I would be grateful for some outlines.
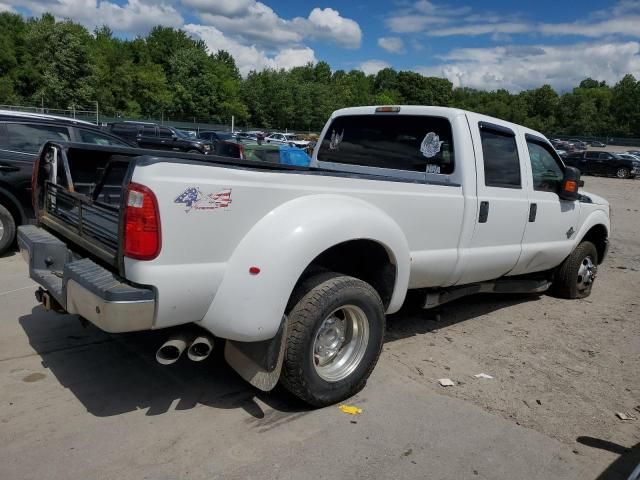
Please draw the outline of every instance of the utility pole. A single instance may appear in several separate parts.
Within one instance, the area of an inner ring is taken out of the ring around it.
[[[96,107],[96,125],[98,126],[100,125],[99,120],[99,105],[98,101],[95,101]]]
[[[231,133],[234,133],[234,121],[235,119],[233,114],[231,117]]]

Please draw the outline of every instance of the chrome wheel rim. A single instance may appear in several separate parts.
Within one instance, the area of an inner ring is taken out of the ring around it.
[[[593,283],[596,277],[597,273],[597,266],[595,265],[591,256],[586,256],[583,260],[578,270],[577,282],[578,290],[583,291],[589,288]]]
[[[328,382],[337,382],[349,376],[359,365],[365,354],[369,338],[369,324],[367,316],[361,308],[353,305],[345,305],[331,312],[322,322],[315,336],[312,348],[312,361],[317,374],[324,380]]]
[[[626,178],[627,174],[626,170],[621,168],[617,170],[617,176],[620,178]]]
[[[0,220],[0,241],[1,241],[4,235],[4,225],[1,219]]]

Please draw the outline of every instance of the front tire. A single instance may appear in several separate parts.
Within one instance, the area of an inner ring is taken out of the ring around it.
[[[350,397],[362,390],[378,359],[383,345],[385,322],[384,308],[378,293],[368,284],[356,278],[332,273],[322,273],[305,282],[305,291],[289,313],[289,329],[281,379],[282,385],[294,395],[313,406],[320,407],[337,403]]]
[[[590,294],[597,274],[598,256],[597,250],[594,244],[588,241],[581,242],[561,265],[556,272],[552,287],[553,291],[558,297],[570,299],[587,298]]]
[[[16,230],[15,220],[9,211],[2,205],[0,205],[0,255],[6,252],[14,242]]]

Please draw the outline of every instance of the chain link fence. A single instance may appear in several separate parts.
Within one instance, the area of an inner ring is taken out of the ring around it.
[[[14,105],[0,105],[0,110],[8,110],[13,111],[39,114],[52,115],[86,121],[99,125],[106,125],[110,123],[124,121],[136,121],[154,123],[160,125],[164,125],[186,130],[197,131],[211,130],[222,131],[231,131],[232,127],[232,122],[230,118],[228,123],[221,123],[211,122],[210,119],[194,117],[187,119],[174,119],[163,116],[159,118],[151,117],[137,117],[109,116],[101,114],[99,110],[99,106],[96,102],[96,109],[92,110],[69,108],[71,109],[58,109],[43,107],[24,106]],[[235,123],[234,130],[253,131],[276,131],[276,129],[266,129],[263,127]],[[307,134],[312,132],[284,129],[285,132]]]

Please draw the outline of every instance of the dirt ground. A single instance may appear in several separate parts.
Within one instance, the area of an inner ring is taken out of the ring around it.
[[[197,364],[184,360],[165,368],[154,363],[155,350],[167,338],[167,331],[109,335],[92,326],[83,327],[74,316],[45,312],[32,296],[35,287],[19,254],[11,253],[0,262],[0,479],[204,479],[395,478],[526,480],[626,480],[640,456],[640,180],[585,177],[585,189],[608,198],[614,210],[610,254],[601,267],[591,298],[577,301],[562,300],[546,295],[474,296],[428,311],[407,307],[388,319],[388,331],[382,356],[364,391],[348,401],[363,408],[363,413],[354,418],[333,407],[312,411],[280,390],[265,394],[248,387],[226,364],[213,358]],[[444,388],[437,383],[440,378],[451,378],[456,385]],[[620,420],[615,412],[626,413],[630,420]],[[492,375],[491,379],[474,378],[477,373]]]
[[[398,371],[415,380],[431,384],[444,377],[452,379],[458,385],[441,389],[441,393],[475,403],[485,409],[571,445],[575,454],[594,456],[606,464],[626,449],[640,443],[640,230],[640,180],[622,180],[587,176],[584,189],[608,198],[613,210],[611,244],[608,256],[599,271],[592,295],[588,299],[574,301],[558,299],[548,295],[534,296],[474,296],[427,312],[407,309],[389,319],[389,332],[384,357],[398,364]],[[624,421],[616,417],[616,412],[627,413],[637,419]],[[472,376],[479,373],[490,374],[495,379],[477,379]],[[602,442],[613,442],[617,447]]]

